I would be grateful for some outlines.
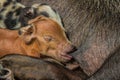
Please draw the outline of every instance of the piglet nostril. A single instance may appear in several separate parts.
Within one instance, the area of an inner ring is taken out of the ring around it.
[[[69,52],[67,52],[68,54],[72,53],[78,49],[74,46],[72,45],[71,44]]]
[[[72,46],[72,52],[76,51],[77,50],[76,46],[72,45],[71,48]]]

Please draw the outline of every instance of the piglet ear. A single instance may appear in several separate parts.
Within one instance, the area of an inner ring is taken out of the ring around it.
[[[28,26],[21,28],[19,31],[20,36],[25,42],[27,44],[31,43],[35,38],[34,34],[35,32],[35,26],[31,25],[28,25]]]
[[[28,20],[28,24],[30,24],[43,20],[47,19],[43,16],[39,16],[35,18],[30,20],[29,22]]]

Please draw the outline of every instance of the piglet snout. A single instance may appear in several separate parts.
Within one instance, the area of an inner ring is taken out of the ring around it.
[[[73,45],[69,45],[71,46],[67,47],[67,52],[65,53],[69,54],[77,50],[77,48]]]

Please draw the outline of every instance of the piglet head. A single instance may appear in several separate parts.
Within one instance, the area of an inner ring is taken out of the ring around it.
[[[29,37],[27,38],[28,37],[24,37],[26,43],[30,43],[32,39],[36,39],[32,42],[35,43],[36,43],[37,47],[36,46],[34,51],[38,51],[36,52],[43,56],[47,56],[55,59],[61,62],[66,62],[72,59],[72,58],[73,57],[68,54],[75,50],[75,48],[71,43],[66,36],[65,32],[61,26],[56,22],[48,18],[41,16],[38,17],[29,21],[29,24],[31,24],[31,26],[29,26],[27,30],[29,29],[28,34],[29,32]]]

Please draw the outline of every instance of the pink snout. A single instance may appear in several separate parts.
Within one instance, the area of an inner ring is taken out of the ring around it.
[[[70,55],[69,54],[77,50],[75,46],[71,45],[66,45],[68,46],[62,47],[60,54],[61,58],[62,58],[66,61],[68,61],[72,59],[72,56]]]

